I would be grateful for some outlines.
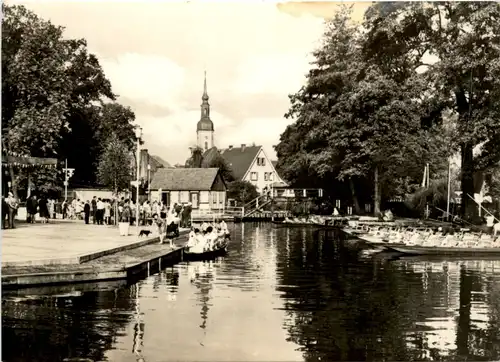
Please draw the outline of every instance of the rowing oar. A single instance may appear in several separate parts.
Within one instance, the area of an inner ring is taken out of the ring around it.
[[[472,226],[476,226],[475,225],[461,218],[457,215],[455,215],[451,213],[447,212],[443,210],[438,207],[434,206],[437,209],[442,212],[452,216],[453,217],[455,217],[456,216],[459,220],[464,222]]]
[[[499,222],[500,222],[500,220],[498,219],[485,208],[471,196],[469,195],[471,194],[467,194],[471,199],[479,205],[482,209],[496,220]]]

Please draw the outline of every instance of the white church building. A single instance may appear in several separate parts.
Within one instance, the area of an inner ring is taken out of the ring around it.
[[[201,108],[201,117],[197,124],[196,135],[197,133],[197,147],[201,148],[204,152],[203,157],[205,165],[219,153],[221,154],[231,168],[234,176],[236,180],[247,181],[255,185],[258,191],[261,192],[266,188],[270,189],[272,184],[286,184],[277,173],[273,163],[266,153],[263,147],[252,143],[251,145],[241,144],[239,148],[231,145],[226,148],[217,148],[215,141],[215,133],[214,124],[210,118],[210,107],[207,89],[206,73],[205,71],[204,86]]]

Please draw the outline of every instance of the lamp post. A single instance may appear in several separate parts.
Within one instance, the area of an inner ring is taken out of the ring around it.
[[[65,188],[65,199],[67,202],[68,194],[68,189],[69,179],[73,176],[75,169],[71,168],[68,168],[67,158],[65,161],[65,168],[62,170],[64,170],[65,178],[64,184]]]
[[[150,178],[151,166],[148,162],[147,168],[148,172],[148,201],[152,200],[151,199],[150,194],[150,180],[151,182]]]
[[[136,131],[137,146],[136,155],[137,166],[136,173],[136,227],[138,233],[139,223],[139,216],[140,211],[139,204],[139,190],[140,168],[140,142],[142,135],[142,128],[139,126],[137,126]]]

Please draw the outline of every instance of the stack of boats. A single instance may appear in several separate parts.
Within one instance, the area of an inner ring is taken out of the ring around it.
[[[290,218],[286,217],[283,221],[276,221],[272,223],[288,227],[294,227],[292,226],[301,227],[307,226],[320,227],[340,227],[346,225],[349,219],[350,218],[339,216],[330,216],[316,215],[312,215],[308,217],[296,217]]]
[[[344,232],[357,237],[380,251],[392,251],[401,253],[418,255],[427,254],[442,255],[495,254],[500,255],[500,236],[496,236],[480,232],[473,232],[469,229],[458,229],[444,231],[442,227],[436,228],[421,226],[387,225],[361,225],[352,223],[347,227],[343,228]]]

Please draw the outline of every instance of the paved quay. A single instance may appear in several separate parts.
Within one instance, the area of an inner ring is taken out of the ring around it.
[[[158,260],[161,264],[161,258],[173,253],[179,253],[180,248],[185,244],[188,230],[181,230],[181,236],[174,241],[173,249],[167,242],[161,246],[158,242],[158,237],[152,227],[139,227],[139,230],[147,229],[152,231],[149,237],[138,237],[136,227],[130,227],[129,236],[119,236],[118,228],[112,226],[94,225],[86,225],[80,221],[53,220],[50,224],[18,224],[16,229],[2,230],[2,285],[34,285],[52,283],[63,283],[125,278],[130,274],[130,269],[137,267],[152,260]]]

